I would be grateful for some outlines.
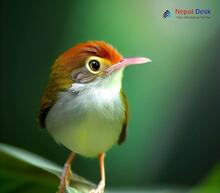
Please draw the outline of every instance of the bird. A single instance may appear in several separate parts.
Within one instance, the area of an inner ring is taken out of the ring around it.
[[[57,143],[62,145],[71,151],[70,155],[65,163],[59,186],[58,187],[58,193],[63,193],[68,185],[71,177],[71,165],[76,155],[89,158],[94,158],[98,157],[100,166],[100,173],[101,179],[96,188],[91,190],[90,193],[100,193],[104,192],[105,186],[105,164],[104,166],[105,153],[115,144],[122,144],[125,140],[127,135],[128,115],[128,101],[122,89],[122,78],[125,67],[135,64],[141,64],[151,62],[150,58],[142,57],[137,57],[125,58],[111,45],[103,41],[93,40],[79,43],[66,51],[57,58],[51,68],[48,84],[42,95],[40,102],[40,108],[38,117],[38,121],[41,128],[46,128]]]

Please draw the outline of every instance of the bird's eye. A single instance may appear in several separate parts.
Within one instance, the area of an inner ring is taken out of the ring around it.
[[[90,60],[88,64],[89,70],[93,72],[94,73],[98,73],[98,72],[100,68],[100,63],[96,60]]]

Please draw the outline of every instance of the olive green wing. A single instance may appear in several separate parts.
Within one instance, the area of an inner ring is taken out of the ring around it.
[[[121,99],[123,104],[125,108],[124,115],[124,119],[122,127],[121,133],[118,140],[118,144],[121,145],[126,139],[127,135],[127,131],[128,117],[128,103],[127,98],[124,93],[122,89],[121,92]]]

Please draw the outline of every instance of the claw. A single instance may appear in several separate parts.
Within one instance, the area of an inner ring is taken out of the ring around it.
[[[101,181],[100,182],[97,187],[98,188],[90,190],[90,192],[88,193],[104,193],[105,186],[105,182],[103,180]]]

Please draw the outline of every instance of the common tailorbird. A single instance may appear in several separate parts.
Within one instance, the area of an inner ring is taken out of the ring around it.
[[[53,137],[55,141],[63,145],[72,152],[66,162],[61,179],[58,192],[63,193],[70,180],[71,172],[71,163],[76,154],[86,157],[99,157],[101,176],[101,180],[96,189],[89,191],[92,193],[100,193],[104,191],[105,183],[105,175],[104,162],[105,152],[111,148],[116,143],[121,144],[125,141],[127,132],[128,112],[128,105],[126,97],[121,86],[123,71],[126,66],[133,64],[140,64],[152,61],[146,57],[125,58],[120,55],[117,50],[110,45],[102,41],[88,41],[77,45],[71,48],[58,57],[52,67],[48,85],[42,97],[40,105],[39,120],[40,126],[47,129]]]

